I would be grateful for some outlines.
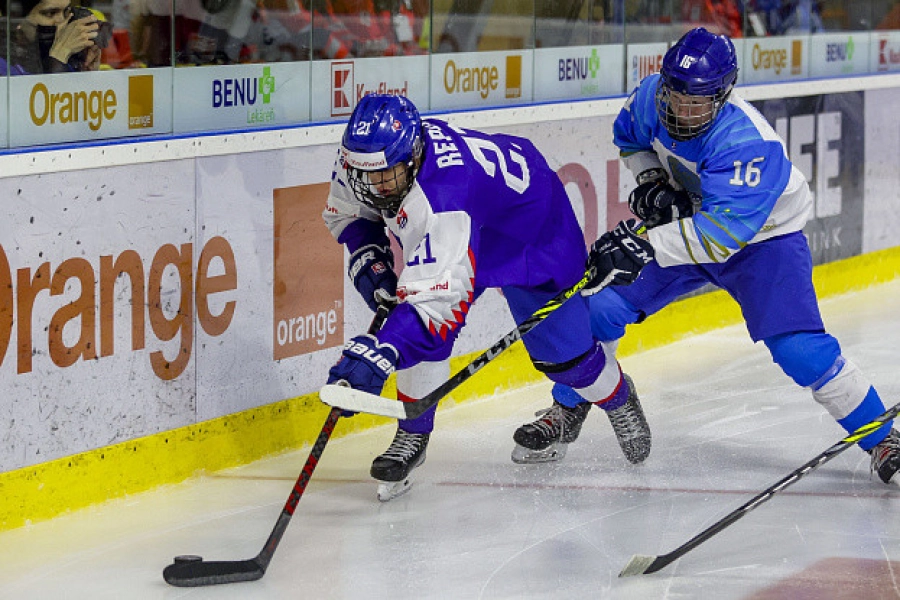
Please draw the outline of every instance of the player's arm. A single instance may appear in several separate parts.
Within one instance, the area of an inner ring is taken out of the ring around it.
[[[639,87],[635,89],[626,101],[613,125],[613,133],[614,143],[620,152],[620,157],[625,165],[634,175],[639,184],[652,178],[666,178],[666,172],[658,156],[652,147],[653,133],[651,116],[655,115],[654,93],[657,77],[645,79]]]
[[[689,219],[683,219],[649,231],[649,237],[661,266],[697,263],[724,262],[744,247],[766,226],[774,207],[790,179],[791,165],[778,142],[761,141],[726,150],[711,158],[701,170],[702,201],[699,210]]]
[[[470,248],[471,238],[471,218],[467,213],[459,211],[430,214],[426,220],[428,225],[411,240],[403,238],[405,264],[398,286],[398,295],[404,300],[393,312],[378,335],[378,339],[395,347],[399,354],[398,368],[406,368],[424,360],[442,360],[448,355],[453,342],[464,322],[470,306],[477,294],[475,287],[475,262]]]
[[[396,293],[397,277],[393,269],[394,260],[384,222],[380,214],[355,200],[346,185],[341,174],[342,169],[336,164],[325,210],[323,212],[323,220],[336,240],[347,247],[350,257],[348,264],[348,274],[361,296],[373,311],[377,308],[379,293],[393,298]]]

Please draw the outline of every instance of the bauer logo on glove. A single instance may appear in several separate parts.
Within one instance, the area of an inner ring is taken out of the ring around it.
[[[344,352],[361,357],[371,365],[376,367],[380,370],[387,376],[395,371],[394,362],[377,352],[382,346],[375,341],[373,346],[366,343],[357,342],[355,339],[350,341],[345,345]],[[386,346],[392,349],[392,347]]]

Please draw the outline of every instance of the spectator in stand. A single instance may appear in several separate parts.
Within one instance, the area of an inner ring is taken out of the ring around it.
[[[821,2],[814,0],[797,0],[783,3],[779,35],[799,34],[820,32],[824,30],[821,15]]]
[[[350,50],[351,55],[359,57],[412,55],[423,53],[418,37],[422,31],[422,17],[413,10],[427,10],[426,3],[419,2],[414,5],[412,0],[331,0],[332,12],[336,27],[336,33]]]
[[[693,25],[702,24],[710,29],[733,38],[743,37],[743,22],[744,6],[742,0],[686,0],[682,6],[682,20]]]
[[[765,26],[769,35],[783,35],[820,32],[824,30],[821,14],[821,2],[817,0],[755,0],[753,7],[755,13],[762,15]]]
[[[23,21],[11,32],[8,61],[27,74],[53,73],[97,70],[100,64],[101,48],[95,44],[99,28],[99,21],[93,14],[73,19],[72,9],[68,0],[21,0]]]
[[[0,11],[0,28],[3,28],[0,32],[0,76],[15,75],[20,75],[27,74],[21,66],[14,64],[10,66],[6,59],[8,19],[2,16],[2,11]]]

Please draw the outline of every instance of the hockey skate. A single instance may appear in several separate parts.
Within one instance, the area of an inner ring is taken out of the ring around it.
[[[374,460],[370,470],[371,476],[379,481],[377,493],[379,501],[386,502],[408,492],[412,485],[409,476],[410,472],[424,462],[430,434],[421,434],[411,433],[398,429],[392,442],[388,449]]]
[[[579,404],[573,409],[554,401],[552,406],[535,414],[540,418],[533,422],[523,425],[516,430],[513,437],[516,445],[512,453],[512,461],[518,464],[531,464],[558,461],[565,456],[568,444],[575,441],[579,435],[583,424],[592,405],[586,402]]]
[[[634,464],[642,463],[649,455],[651,448],[651,433],[632,380],[626,373],[622,375],[629,388],[628,400],[622,406],[606,412],[623,453],[628,461]]]
[[[884,483],[889,483],[900,468],[900,434],[895,429],[891,429],[887,437],[873,448],[869,452],[871,456],[871,468],[879,477]]]

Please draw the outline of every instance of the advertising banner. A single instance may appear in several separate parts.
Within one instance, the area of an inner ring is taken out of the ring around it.
[[[174,69],[174,95],[178,109],[174,116],[174,132],[180,133],[193,131],[239,129],[293,124],[309,121],[310,66],[308,61],[236,65],[210,66]]]
[[[529,52],[470,52],[447,54],[436,54],[431,56],[431,106],[433,110],[524,103],[532,100],[533,54]]]
[[[741,66],[743,83],[774,83],[807,77],[809,69],[808,48],[808,36],[801,37],[783,36],[775,36],[762,38],[753,38],[745,40]]]
[[[346,120],[363,96],[373,93],[403,95],[409,98],[422,112],[428,108],[428,80],[429,56],[367,58],[329,61],[313,61],[312,66],[313,90],[323,90],[312,97],[312,119],[317,120]]]
[[[344,343],[343,272],[344,257],[342,247],[336,243],[322,220],[322,208],[330,186],[326,183],[273,189],[274,228],[273,333],[273,358],[277,360],[300,355],[321,349],[340,346]]]
[[[627,66],[625,86],[625,93],[629,94],[646,76],[659,72],[662,65],[663,58],[669,46],[666,42],[657,42],[655,43],[629,44],[627,48]]]
[[[809,76],[814,77],[831,77],[858,74],[864,74],[869,72],[871,36],[866,32],[846,32],[844,33],[818,33],[810,37],[809,45],[810,49]]]
[[[900,71],[900,31],[878,31],[871,33],[871,37],[869,67],[869,72],[885,72]]]
[[[36,145],[59,142],[133,136],[172,132],[171,107],[172,69],[149,69],[68,73],[37,76],[33,75],[9,78],[10,117],[9,128],[11,146]]]
[[[193,161],[169,161],[161,163],[0,179],[0,196],[11,200],[0,203],[0,386],[5,392],[0,407],[0,470],[7,470],[189,424],[195,419],[196,334],[204,327],[221,327],[219,300],[232,298],[227,285],[212,286],[213,267],[225,274],[233,272],[226,241],[218,237],[201,244],[195,237]]]
[[[622,45],[581,46],[552,48],[539,48],[534,50],[535,72],[535,100],[554,100],[576,98],[621,95],[624,91],[624,50]]]

